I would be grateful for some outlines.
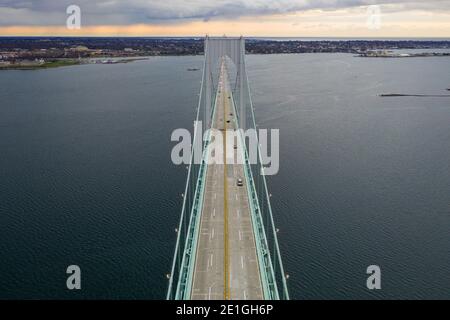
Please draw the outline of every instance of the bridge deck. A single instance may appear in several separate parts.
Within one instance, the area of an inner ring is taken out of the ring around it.
[[[225,299],[244,300],[258,300],[263,298],[259,269],[248,199],[247,188],[244,176],[243,165],[235,164],[210,164],[207,170],[204,202],[202,208],[199,240],[198,241],[191,298],[195,300],[221,300]],[[228,129],[235,129],[234,112],[230,99],[231,91],[225,68],[222,64],[217,100],[212,127],[219,130]],[[236,182],[239,177],[243,180],[244,185],[239,187]],[[224,149],[226,143],[224,138]]]

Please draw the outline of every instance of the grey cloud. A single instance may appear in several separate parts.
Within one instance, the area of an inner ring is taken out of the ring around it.
[[[409,9],[417,8],[423,10],[450,10],[450,0],[435,0],[423,1],[401,0],[272,0],[57,0],[0,0],[0,24],[4,25],[17,24],[31,25],[36,24],[59,24],[65,20],[66,16],[65,10],[68,5],[74,4],[79,5],[82,9],[84,23],[90,25],[111,24],[148,23],[159,23],[198,19],[206,21],[216,18],[235,18],[245,16],[266,15],[317,9],[329,10],[376,4],[399,4],[400,8]]]

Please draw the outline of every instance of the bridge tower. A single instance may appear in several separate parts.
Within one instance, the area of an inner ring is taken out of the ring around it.
[[[222,37],[216,38],[207,36],[205,40],[205,55],[204,80],[203,84],[205,92],[205,114],[204,119],[206,127],[210,128],[211,111],[213,107],[215,91],[217,87],[218,76],[216,72],[220,66],[220,61],[224,58],[228,58],[234,64],[236,74],[229,76],[236,79],[235,85],[238,92],[238,99],[235,103],[239,113],[239,127],[244,130],[246,129],[246,101],[245,88],[247,84],[247,78],[245,64],[245,41],[243,37],[237,38],[230,38]]]

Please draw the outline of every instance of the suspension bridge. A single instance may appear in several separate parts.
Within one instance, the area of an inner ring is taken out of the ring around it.
[[[245,38],[219,38],[205,37],[205,55],[199,100],[196,112],[196,123],[202,122],[205,127],[216,134],[199,135],[195,129],[194,139],[179,224],[177,228],[177,238],[167,294],[167,299],[174,300],[270,300],[289,299],[287,280],[282,261],[277,236],[278,230],[275,226],[259,143],[257,141],[257,160],[254,164],[249,158],[248,144],[243,133],[248,128],[257,129],[245,63]],[[199,155],[194,149],[196,139],[201,139],[204,146]],[[213,141],[217,143],[218,134],[222,138],[218,150],[212,150]],[[228,131],[239,132],[231,141],[227,141]],[[197,155],[201,161],[193,161]],[[238,157],[243,161],[235,161]],[[223,161],[213,161],[218,158]]]

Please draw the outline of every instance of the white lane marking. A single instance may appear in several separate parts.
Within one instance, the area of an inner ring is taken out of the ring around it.
[[[212,230],[211,239],[215,238],[214,237],[215,229],[213,228]]]
[[[239,240],[242,241],[242,234],[240,229],[239,232]]]
[[[214,199],[217,199],[217,193],[214,193]]]
[[[213,288],[209,287],[208,300],[211,300],[211,289]]]
[[[241,257],[241,264],[242,270],[244,267],[244,259],[242,255]]]
[[[216,211],[215,207],[213,210],[213,215],[215,218]]]
[[[213,263],[213,254],[211,254],[210,259],[210,264],[212,267]]]
[[[240,210],[238,208],[237,212],[237,216],[240,217]]]
[[[247,300],[246,292],[244,289],[243,294],[244,296],[244,300]]]
[[[238,200],[238,196],[239,195],[235,194],[236,202]]]

